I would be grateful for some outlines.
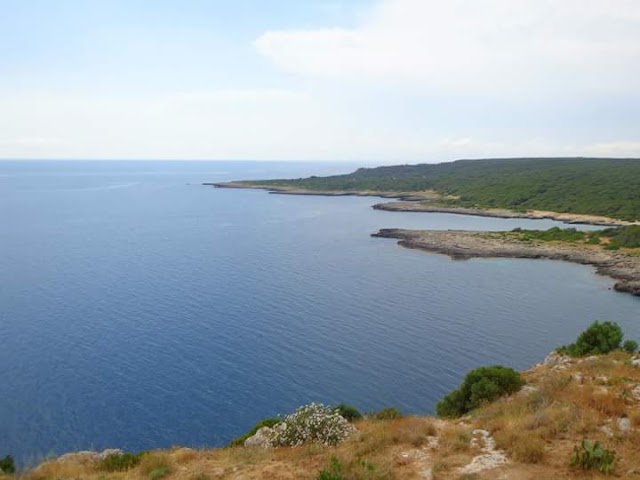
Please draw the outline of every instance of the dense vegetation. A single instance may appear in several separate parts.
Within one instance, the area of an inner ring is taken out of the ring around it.
[[[341,403],[333,409],[335,413],[337,413],[347,420],[347,421],[352,422],[362,419],[362,415],[360,411],[354,406],[343,403]]]
[[[640,248],[640,225],[632,225],[621,228],[611,228],[599,232],[601,237],[606,237],[610,239],[610,244],[617,247],[636,248]]]
[[[13,457],[10,455],[8,455],[1,459],[0,460],[0,472],[7,473],[14,473],[16,469]]]
[[[99,463],[98,468],[101,470],[112,472],[119,471],[125,471],[133,468],[140,463],[141,458],[145,452],[143,452],[136,454],[128,452],[123,452],[109,455]]]
[[[576,357],[590,355],[598,355],[605,354],[620,348],[623,337],[623,332],[619,325],[614,322],[603,322],[601,323],[596,321],[588,328],[580,334],[574,343],[564,346],[558,348],[558,352],[567,355]],[[629,349],[636,345],[629,345]]]
[[[520,373],[510,368],[502,366],[489,366],[475,369],[468,373],[461,386],[444,397],[437,405],[437,414],[441,417],[458,417],[484,404],[492,401],[504,395],[518,391],[522,385]]]
[[[527,230],[519,228],[512,230],[512,232],[517,234],[518,239],[525,241],[533,240],[552,241],[575,242],[589,241],[592,237],[587,232],[579,231],[574,228],[569,228],[563,229],[558,227],[554,227],[547,230]]]
[[[569,228],[563,229],[556,227],[546,230],[526,230],[518,228],[511,231],[511,235],[515,235],[518,240],[527,241],[535,240],[595,244],[593,245],[603,244],[607,249],[614,250],[621,248],[640,248],[640,225],[630,225],[624,227],[610,228],[594,231],[579,231],[574,228]]]
[[[535,209],[562,212],[603,215],[626,220],[640,220],[640,196],[636,194],[640,189],[640,159],[550,158],[528,158],[522,159],[460,160],[455,162],[436,164],[407,165],[359,169],[352,174],[289,180],[271,180],[251,183],[279,186],[287,186],[312,190],[325,190],[407,192],[434,190],[442,194],[458,197],[452,204],[488,208],[494,207],[507,208],[522,211]]]

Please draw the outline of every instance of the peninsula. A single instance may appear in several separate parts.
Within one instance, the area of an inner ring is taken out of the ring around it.
[[[640,159],[572,158],[520,158],[512,159],[461,160],[446,163],[363,168],[346,175],[292,179],[254,180],[209,184],[224,188],[260,188],[281,194],[342,196],[347,195],[370,196],[398,199],[402,201],[378,205],[373,208],[396,211],[443,212],[511,218],[549,218],[571,223],[584,223],[600,225],[627,225],[640,221]]]

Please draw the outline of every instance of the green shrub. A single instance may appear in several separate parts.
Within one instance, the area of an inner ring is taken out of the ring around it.
[[[577,357],[581,356],[605,354],[619,348],[623,338],[623,334],[619,325],[614,322],[603,322],[601,323],[596,321],[586,330],[580,334],[575,342],[569,345],[560,347],[556,350],[562,354]]]
[[[2,459],[0,461],[0,471],[4,472],[5,473],[15,473],[16,468],[15,467],[15,463],[13,458],[11,455],[7,455]]]
[[[136,466],[140,462],[141,454],[135,454],[127,452],[109,455],[99,462],[98,467],[101,470],[113,472],[114,471],[126,471]]]
[[[169,467],[165,466],[161,466],[161,467],[156,468],[150,472],[149,477],[150,480],[158,480],[163,477],[167,475],[170,471]]]
[[[347,404],[341,403],[334,408],[334,411],[350,422],[358,420],[362,418],[362,415],[357,408]]]
[[[637,342],[633,340],[629,340],[625,341],[622,348],[628,353],[632,354],[635,353],[638,349],[638,342]]]
[[[391,477],[387,472],[379,471],[374,464],[366,460],[359,458],[351,461],[344,467],[334,454],[331,458],[329,467],[320,471],[315,480],[385,480]]]
[[[275,418],[268,418],[260,421],[250,430],[246,433],[230,441],[228,445],[229,447],[240,446],[244,445],[245,440],[253,436],[260,428],[265,427],[272,427],[280,423],[281,419]]]
[[[342,466],[340,462],[335,455],[331,457],[330,465],[328,469],[322,470],[318,473],[317,480],[348,480],[341,474]]]
[[[374,413],[373,412],[372,417],[378,420],[389,420],[398,419],[403,417],[403,415],[400,411],[395,408],[391,407],[386,407]]]
[[[595,469],[602,473],[608,474],[612,472],[614,466],[615,452],[604,449],[597,440],[593,447],[587,439],[583,439],[582,448],[575,446],[573,453],[570,459],[570,467],[579,467],[585,470],[590,470]]]
[[[468,373],[461,386],[444,397],[437,405],[437,414],[441,417],[458,417],[476,408],[482,404],[494,400],[498,397],[518,391],[523,384],[520,373],[510,368],[502,366],[489,366],[475,369]]]
[[[640,225],[630,225],[628,226],[607,229],[601,232],[605,236],[609,237],[611,240],[611,244],[618,247],[635,248],[640,248]]]
[[[518,238],[521,240],[562,241],[567,242],[578,242],[584,240],[586,234],[573,228],[562,229],[558,227],[554,227],[547,230],[533,230],[513,229],[512,233],[519,233]]]

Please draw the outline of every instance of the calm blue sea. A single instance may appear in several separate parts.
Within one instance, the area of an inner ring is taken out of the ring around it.
[[[542,260],[487,260],[453,261],[446,257],[398,247],[394,241],[368,236],[382,227],[449,229],[549,228],[555,222],[493,219],[439,214],[381,212],[369,207],[379,199],[280,196],[260,191],[217,189],[200,185],[204,182],[249,178],[292,177],[348,172],[352,165],[226,162],[0,162],[0,456],[11,453],[24,463],[52,453],[91,448],[118,447],[134,451],[174,445],[219,446],[250,428],[259,419],[291,411],[305,402],[351,403],[366,411],[392,405],[408,413],[431,413],[438,398],[456,386],[467,371],[481,365],[499,363],[523,369],[542,359],[553,347],[571,340],[594,319],[619,321],[630,337],[640,338],[639,299],[612,291],[612,280],[596,276],[590,267]]]

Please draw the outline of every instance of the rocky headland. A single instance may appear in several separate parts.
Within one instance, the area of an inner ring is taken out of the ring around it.
[[[413,202],[437,200],[442,197],[434,191],[414,192],[383,192],[372,190],[314,190],[285,186],[273,185],[243,181],[231,181],[229,182],[203,183],[202,185],[218,188],[251,189],[256,189],[265,190],[272,194],[312,196],[350,196],[373,197],[396,199],[409,202]]]
[[[617,281],[614,286],[615,290],[640,296],[640,256],[624,251],[610,251],[594,245],[576,245],[564,242],[521,241],[508,232],[435,231],[425,230],[383,229],[371,235],[377,237],[398,239],[401,246],[447,255],[454,259],[487,258],[514,258],[559,260],[594,266],[598,274],[608,276]]]

